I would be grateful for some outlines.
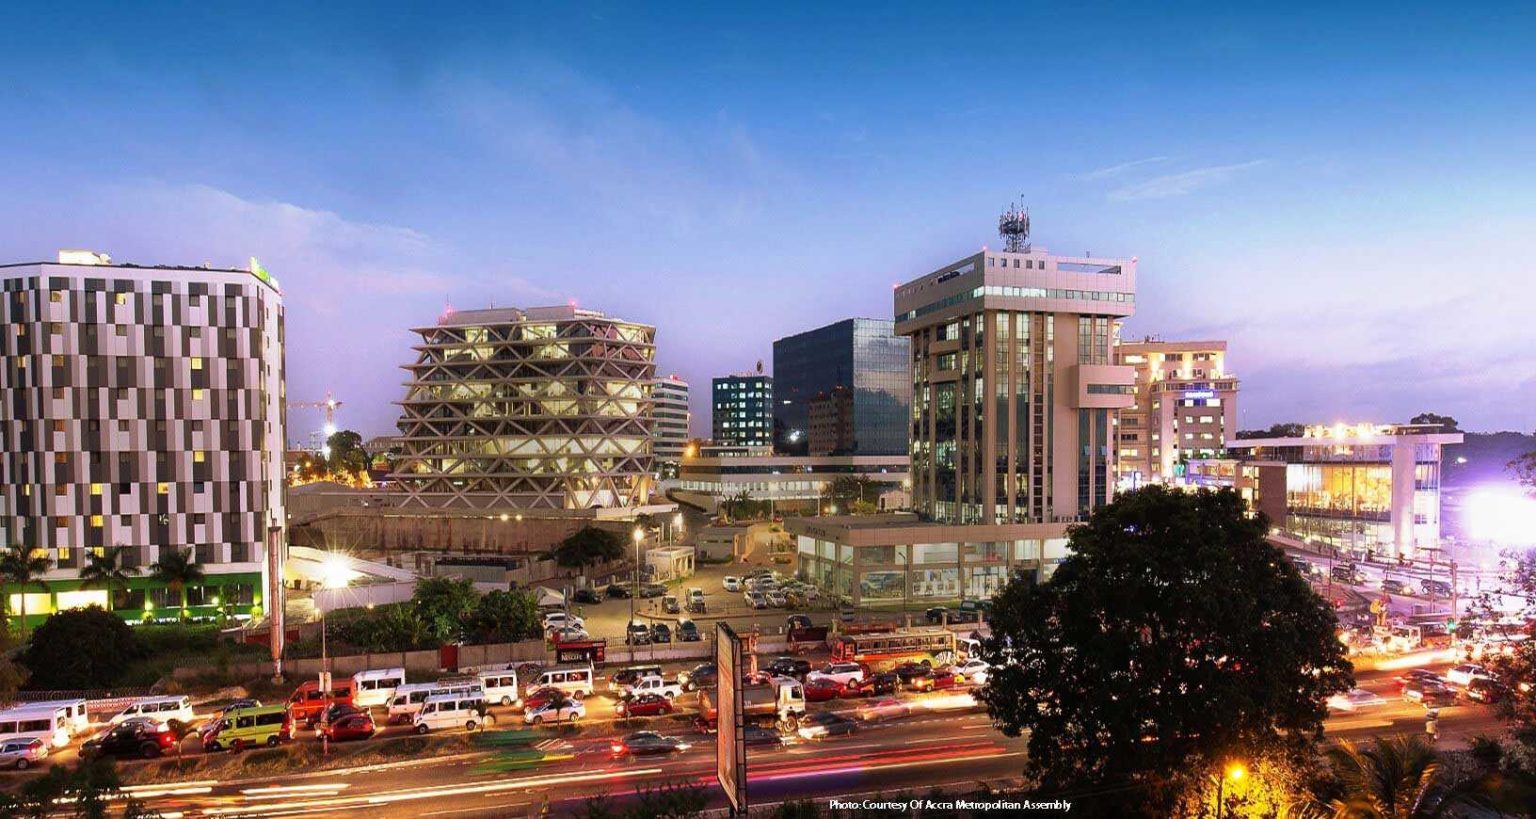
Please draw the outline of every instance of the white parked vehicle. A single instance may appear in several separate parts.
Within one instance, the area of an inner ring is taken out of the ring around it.
[[[846,685],[850,682],[863,680],[865,675],[863,669],[859,664],[850,662],[843,662],[839,663],[830,663],[817,670],[810,672],[806,677],[806,683],[821,679],[831,680],[839,685]]]
[[[637,697],[644,694],[658,694],[670,699],[674,699],[683,693],[683,686],[674,682],[669,683],[661,675],[650,675],[637,680],[633,683],[625,687],[623,697]]]
[[[36,701],[18,704],[17,708],[39,708],[52,707],[64,709],[67,717],[66,728],[72,736],[88,732],[90,723],[85,699]]]
[[[42,739],[33,738],[29,739],[16,739],[0,742],[0,767],[6,767],[18,770],[24,770],[38,763],[47,757],[49,753],[48,743]]]
[[[955,674],[963,681],[979,685],[986,684],[991,668],[989,664],[979,659],[971,659],[954,668]]]
[[[415,733],[424,734],[434,730],[463,726],[466,730],[473,731],[481,725],[494,723],[494,717],[487,712],[482,718],[480,711],[487,705],[484,696],[477,694],[438,694],[427,698],[413,721]]]
[[[585,641],[590,639],[590,635],[584,628],[576,627],[561,627],[550,630],[549,634],[552,639],[563,642]]]
[[[763,609],[768,608],[768,601],[766,597],[762,592],[754,591],[743,592],[743,599],[749,607],[755,609]]]
[[[480,671],[477,675],[486,701],[490,703],[498,703],[504,706],[514,706],[520,704],[521,696],[516,673],[514,669]]]
[[[361,670],[353,675],[354,705],[361,709],[388,705],[398,687],[405,684],[405,672],[403,668]]]
[[[1451,668],[1444,676],[1449,683],[1465,688],[1474,679],[1479,678],[1490,679],[1494,678],[1484,667],[1476,664],[1463,664]]]
[[[562,611],[555,611],[545,615],[542,622],[544,630],[548,631],[558,628],[572,627],[577,628],[584,628],[584,622],[582,618]]]
[[[410,684],[399,686],[389,704],[387,715],[389,722],[395,723],[411,722],[429,698],[436,695],[449,694],[463,695],[468,694],[484,696],[478,680],[473,682],[462,682],[415,684]]]
[[[782,592],[774,590],[769,590],[764,595],[769,606],[776,608],[783,608],[787,606],[787,600],[785,596]]]
[[[741,578],[734,576],[727,576],[723,578],[722,584],[724,589],[729,592],[737,592],[742,591],[742,585]]]
[[[178,720],[183,723],[192,723],[194,716],[188,697],[183,696],[145,698],[138,700],[111,718],[108,724],[116,725],[133,718],[144,718],[150,720],[163,728],[171,720]]]
[[[38,707],[24,705],[0,712],[0,742],[40,740],[52,748],[62,748],[70,742],[69,719],[66,709],[55,706]]]
[[[525,709],[524,720],[526,724],[535,725],[540,725],[546,722],[574,722],[586,716],[586,711],[584,703],[578,700],[566,700],[549,702],[536,709]]]

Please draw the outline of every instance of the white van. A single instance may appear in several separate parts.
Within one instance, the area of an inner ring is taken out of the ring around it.
[[[529,684],[529,690],[533,691],[546,687],[554,688],[577,700],[592,695],[594,691],[593,685],[594,675],[593,666],[581,665],[556,666],[543,671],[536,680]]]
[[[478,681],[450,684],[435,683],[402,685],[396,688],[394,697],[389,701],[388,716],[389,723],[409,723],[429,698],[436,695],[451,694],[459,695],[468,694],[484,697]]]
[[[50,707],[61,708],[66,711],[67,721],[66,728],[72,736],[87,732],[90,724],[85,699],[71,699],[69,700],[54,700],[23,703],[18,704],[17,708],[39,708]]]
[[[24,739],[40,739],[53,748],[62,748],[70,742],[70,718],[65,707],[29,704],[0,712],[0,742]]]
[[[481,671],[477,675],[484,697],[487,702],[500,704],[504,706],[514,706],[520,704],[521,700],[520,691],[515,670],[509,669],[491,671]]]
[[[494,717],[488,713],[482,718],[479,709],[487,704],[484,696],[477,692],[458,694],[435,694],[427,698],[413,720],[414,731],[419,734],[425,734],[432,730],[445,729],[461,726],[470,731],[475,730],[481,723],[494,724]]]
[[[163,727],[171,720],[178,720],[184,723],[191,723],[194,717],[188,696],[170,696],[139,699],[109,720],[109,725],[116,725],[132,718],[146,718]]]
[[[361,709],[387,705],[391,701],[397,688],[405,683],[405,672],[403,668],[391,668],[389,669],[371,669],[358,672],[353,675],[354,691],[353,705]]]

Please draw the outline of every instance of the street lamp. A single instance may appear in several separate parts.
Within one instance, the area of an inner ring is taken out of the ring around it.
[[[643,527],[637,526],[632,530],[632,538],[635,549],[635,563],[633,581],[633,586],[630,597],[630,624],[635,623],[635,597],[639,592],[640,547],[645,535]]]
[[[1225,815],[1224,798],[1224,783],[1229,779],[1234,782],[1240,781],[1245,777],[1247,772],[1245,766],[1239,762],[1234,762],[1227,765],[1222,775],[1218,777],[1217,806],[1216,818],[1221,819]]]

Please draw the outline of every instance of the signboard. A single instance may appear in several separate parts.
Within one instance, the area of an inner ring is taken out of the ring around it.
[[[718,779],[732,808],[732,815],[746,815],[747,808],[742,683],[742,643],[732,628],[725,622],[718,622],[716,638],[717,698],[716,766]]]

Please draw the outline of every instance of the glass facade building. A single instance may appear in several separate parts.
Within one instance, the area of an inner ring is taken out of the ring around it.
[[[852,393],[851,441],[836,447],[842,455],[898,455],[907,453],[907,420],[911,404],[908,339],[895,334],[892,320],[853,318],[774,341],[773,355],[776,392],[773,408],[773,445],[780,454],[805,455],[809,451],[812,404],[819,398],[826,403],[841,388]]]
[[[774,379],[763,374],[745,374],[712,379],[712,437],[714,446],[769,447],[772,443],[772,410],[774,398]]]

